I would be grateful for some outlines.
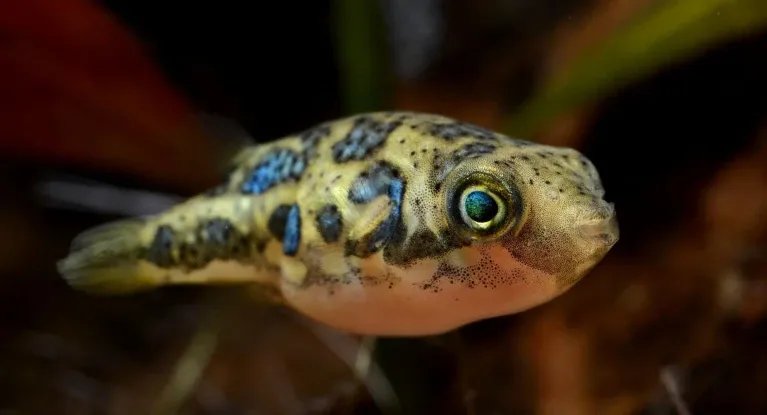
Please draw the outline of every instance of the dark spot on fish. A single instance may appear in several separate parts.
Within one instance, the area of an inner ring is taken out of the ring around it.
[[[196,243],[184,243],[179,248],[179,259],[184,265],[190,269],[195,269],[203,267],[208,261],[208,260],[202,252],[200,244]]]
[[[458,161],[465,158],[475,158],[479,157],[483,155],[492,154],[496,150],[496,146],[492,144],[478,142],[476,143],[470,143],[454,151],[451,155],[451,159]]]
[[[207,242],[213,246],[223,247],[229,242],[234,232],[234,226],[228,221],[221,219],[213,219],[205,224],[205,228],[207,236]]]
[[[391,182],[397,179],[399,175],[398,171],[391,165],[384,162],[379,162],[360,174],[352,183],[349,189],[348,195],[348,199],[354,203],[359,204],[368,203],[379,196],[388,193]]]
[[[376,121],[370,117],[366,116],[361,116],[356,119],[350,131],[339,141],[332,146],[332,155],[335,162],[342,163],[353,160],[361,160],[367,157],[384,144],[389,135],[401,125],[401,121],[382,122]]]
[[[257,251],[261,253],[266,249],[267,243],[269,241],[265,240],[257,240],[255,246]]]
[[[146,254],[146,260],[162,268],[172,267],[175,263],[175,262],[172,256],[172,252],[176,238],[175,230],[168,225],[162,225],[157,228],[153,239]]]
[[[303,155],[289,149],[275,149],[269,153],[251,170],[250,174],[246,176],[241,188],[242,192],[246,194],[261,194],[275,186],[285,182],[298,180],[303,173],[306,166],[306,161]]]
[[[301,222],[300,209],[298,204],[293,204],[290,208],[285,222],[283,242],[283,251],[286,256],[294,256],[297,252],[300,244],[301,236]]]
[[[327,204],[320,209],[317,215],[316,219],[318,230],[323,239],[327,243],[337,242],[341,235],[343,224],[342,216],[337,207],[332,204]]]
[[[202,268],[215,260],[236,260],[240,262],[250,262],[250,238],[245,234],[240,233],[232,223],[222,218],[213,218],[199,222],[197,227],[186,234],[177,234],[167,225],[158,228],[155,238],[146,255],[147,260],[162,268],[178,267],[187,272]],[[178,258],[173,258],[171,253],[174,247],[178,249]]]
[[[275,238],[279,240],[283,240],[285,233],[285,228],[288,216],[292,208],[292,205],[282,204],[277,207],[270,216],[268,220],[267,226],[270,232]]]
[[[438,235],[424,227],[415,231],[413,235],[408,239],[406,244],[401,243],[388,245],[384,252],[384,260],[390,264],[406,267],[421,259],[428,258],[438,258],[450,251],[466,245],[467,243],[463,242],[447,229]]]
[[[481,140],[497,140],[496,134],[491,131],[473,124],[457,121],[449,123],[436,123],[431,126],[429,130],[430,133],[435,136],[445,140],[454,140],[458,138],[465,137],[473,138]]]
[[[329,125],[321,125],[309,129],[301,133],[300,136],[302,144],[302,152],[307,160],[314,159],[317,155],[317,148],[320,142],[329,135],[331,131]]]

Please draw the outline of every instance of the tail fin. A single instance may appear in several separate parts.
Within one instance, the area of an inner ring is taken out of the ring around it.
[[[58,271],[72,288],[92,294],[125,294],[152,289],[161,284],[161,275],[140,263],[140,256],[145,248],[144,239],[146,224],[143,219],[127,219],[109,223],[87,230],[76,236],[72,242],[69,255],[57,264]]]
[[[125,294],[157,288],[164,285],[249,283],[263,281],[270,278],[262,258],[255,258],[253,253],[256,245],[255,225],[262,230],[266,229],[266,220],[262,218],[257,226],[254,222],[252,198],[238,194],[224,194],[216,197],[194,197],[159,214],[145,219],[128,219],[105,224],[85,231],[73,239],[69,255],[58,263],[59,272],[68,284],[75,289],[94,294]]]

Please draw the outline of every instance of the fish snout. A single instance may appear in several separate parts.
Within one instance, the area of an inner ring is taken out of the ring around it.
[[[582,237],[608,247],[612,247],[619,239],[619,228],[613,205],[605,203],[597,210],[598,214],[591,218],[584,220],[577,225],[578,231]]]

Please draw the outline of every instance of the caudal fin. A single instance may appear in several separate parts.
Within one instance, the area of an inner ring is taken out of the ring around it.
[[[168,285],[214,284],[271,283],[273,276],[264,259],[254,257],[255,242],[253,238],[255,226],[265,227],[266,220],[261,220],[262,225],[255,225],[252,201],[249,196],[234,193],[210,197],[195,197],[147,219],[126,219],[101,225],[85,231],[74,238],[68,256],[58,263],[59,272],[67,283],[75,289],[94,294],[127,294]]]
[[[68,256],[57,263],[58,271],[66,282],[75,289],[92,294],[125,294],[152,289],[161,284],[160,275],[140,262],[140,258],[145,246],[143,238],[146,224],[143,219],[129,219],[109,223],[87,230],[76,236],[72,242]]]

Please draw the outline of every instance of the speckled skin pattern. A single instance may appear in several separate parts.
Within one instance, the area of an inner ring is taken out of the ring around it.
[[[598,174],[591,162],[576,150],[542,145],[509,137],[443,116],[406,112],[382,112],[357,115],[325,123],[271,143],[247,147],[233,161],[233,170],[221,185],[152,218],[127,220],[86,231],[74,240],[71,254],[58,265],[63,276],[73,287],[95,293],[127,293],[169,284],[246,283],[274,290],[279,301],[318,321],[348,332],[378,335],[422,335],[440,333],[480,319],[522,311],[553,298],[568,289],[602,259],[619,238],[613,206],[606,202]],[[492,193],[501,206],[495,222],[486,229],[468,223],[461,204],[468,188]]]

